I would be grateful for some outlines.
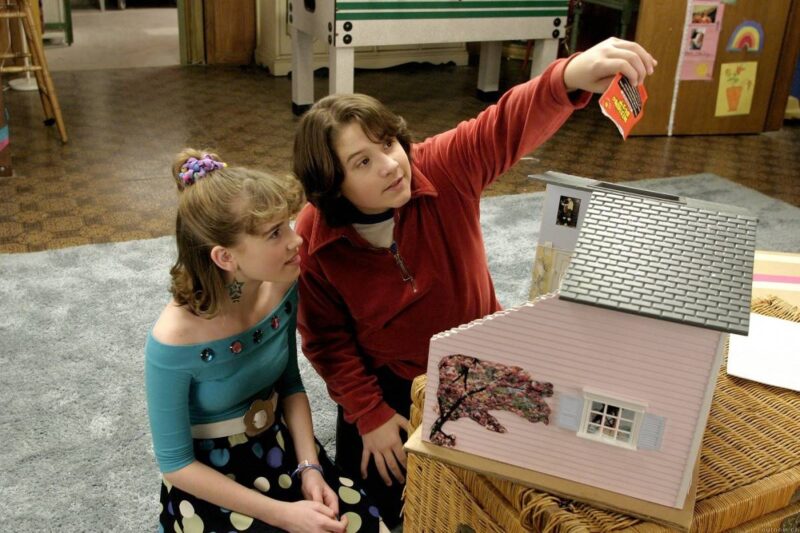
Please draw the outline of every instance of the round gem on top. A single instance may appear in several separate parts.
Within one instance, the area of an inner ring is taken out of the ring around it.
[[[243,344],[240,340],[236,340],[231,343],[230,347],[230,351],[235,355],[237,355],[242,352],[243,348]]]

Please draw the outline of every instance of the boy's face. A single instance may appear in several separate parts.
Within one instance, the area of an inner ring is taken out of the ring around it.
[[[334,143],[335,150],[345,174],[341,189],[342,194],[360,211],[365,214],[378,214],[404,205],[411,197],[410,185],[411,171],[409,159],[401,144],[395,138],[379,143],[373,142],[365,133],[358,122],[351,122],[340,129]]]

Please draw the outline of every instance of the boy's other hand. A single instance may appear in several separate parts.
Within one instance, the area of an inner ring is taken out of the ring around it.
[[[605,91],[616,74],[620,72],[635,86],[641,84],[647,76],[653,74],[657,61],[642,47],[638,43],[611,37],[573,58],[568,64],[564,71],[564,81],[567,91],[584,90],[597,93],[601,93]]]
[[[400,431],[409,432],[409,423],[407,419],[399,414],[396,414],[386,422],[374,430],[362,436],[363,448],[361,466],[362,478],[367,479],[367,470],[370,458],[374,458],[377,470],[387,486],[392,486],[392,479],[389,472],[401,483],[405,483],[404,472],[406,465],[406,455],[403,448],[403,441],[400,435]]]

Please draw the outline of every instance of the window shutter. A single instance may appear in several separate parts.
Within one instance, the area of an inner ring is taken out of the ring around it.
[[[580,422],[582,415],[584,401],[582,397],[559,394],[558,401],[558,411],[556,424],[560,427],[569,430],[577,432],[580,428]]]
[[[651,414],[645,414],[639,433],[637,445],[637,449],[642,450],[661,450],[663,433],[665,427],[666,419],[662,417]]]

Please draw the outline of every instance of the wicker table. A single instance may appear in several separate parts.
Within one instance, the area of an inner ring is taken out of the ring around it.
[[[729,530],[754,532],[768,531],[800,533],[800,393],[728,376],[722,364],[701,454],[698,487],[692,531],[713,532]],[[474,532],[513,533],[531,531],[565,532],[596,531],[658,532],[670,530],[663,526],[558,497],[507,481],[451,466],[418,454],[410,453],[408,459],[407,486],[405,494],[404,532],[408,533],[423,532]],[[753,312],[800,322],[800,309],[773,297],[754,301]],[[412,392],[411,425],[415,428],[420,424],[426,378],[422,375],[415,380]]]

